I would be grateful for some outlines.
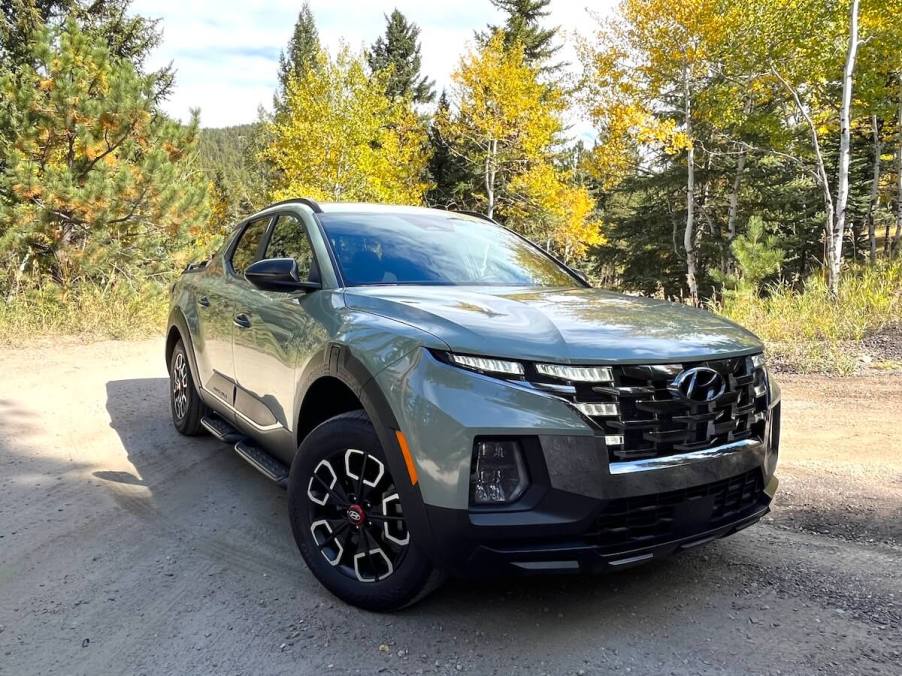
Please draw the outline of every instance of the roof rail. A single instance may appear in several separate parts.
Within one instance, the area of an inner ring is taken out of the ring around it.
[[[303,204],[311,208],[313,212],[319,214],[324,212],[317,202],[308,198],[291,198],[271,204],[266,207],[267,209],[272,207],[296,203]]]
[[[452,213],[458,213],[464,215],[472,216],[492,223],[497,225],[501,225],[492,218],[480,212],[475,211],[463,210],[456,210]]]

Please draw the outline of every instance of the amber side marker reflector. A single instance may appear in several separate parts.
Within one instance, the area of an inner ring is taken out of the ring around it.
[[[404,459],[409,476],[412,485],[416,485],[418,480],[416,469],[405,435],[399,429],[395,433]]]

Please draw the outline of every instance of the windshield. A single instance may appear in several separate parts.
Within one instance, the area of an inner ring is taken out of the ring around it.
[[[394,213],[323,213],[318,215],[333,249],[345,283],[350,286],[388,284],[473,285],[549,287],[571,287],[582,285],[564,269],[536,247],[501,227],[474,217],[451,213],[446,214],[398,212]]]

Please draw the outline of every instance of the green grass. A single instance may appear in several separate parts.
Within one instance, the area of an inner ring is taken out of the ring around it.
[[[168,293],[165,286],[152,282],[137,284],[120,283],[104,287],[93,284],[82,284],[66,289],[50,284],[18,294],[0,306],[0,344],[14,345],[45,337],[68,336],[88,340],[115,339],[132,339],[161,334],[164,330],[168,307]]]
[[[880,262],[876,267],[860,266],[845,268],[838,299],[831,298],[822,275],[816,275],[809,279],[800,293],[785,284],[769,287],[763,295],[739,292],[728,294],[722,302],[713,304],[712,309],[752,330],[764,340],[772,359],[784,366],[799,372],[851,373],[857,367],[858,355],[855,343],[889,325],[902,322],[902,260]]]

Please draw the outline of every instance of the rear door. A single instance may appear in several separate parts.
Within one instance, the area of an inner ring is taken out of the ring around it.
[[[234,347],[236,378],[239,386],[236,398],[236,408],[243,417],[250,420],[257,431],[274,431],[277,438],[294,429],[293,413],[296,390],[295,373],[326,341],[326,329],[315,317],[328,316],[328,310],[321,308],[325,294],[320,291],[268,291],[258,289],[245,280],[240,280],[241,288],[238,294],[236,311],[243,325],[234,332]],[[319,269],[305,225],[294,214],[284,213],[277,216],[272,226],[262,258],[291,258],[296,259],[300,280],[321,282]],[[282,439],[273,438],[274,445],[281,446]]]
[[[265,217],[247,223],[216,265],[209,270],[208,275],[197,291],[198,337],[196,348],[199,373],[203,389],[230,407],[234,408],[235,388],[235,373],[233,349],[233,334],[235,330],[235,310],[239,286],[235,283],[236,276],[241,275],[248,265],[258,260],[271,218]]]

